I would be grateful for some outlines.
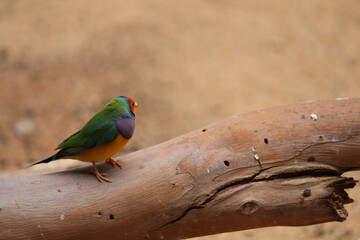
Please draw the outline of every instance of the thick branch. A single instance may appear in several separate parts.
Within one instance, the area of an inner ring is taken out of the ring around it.
[[[114,169],[106,165],[99,165],[102,171],[108,173],[113,183],[100,183],[88,173],[88,168],[40,176],[0,179],[0,235],[2,239],[173,239],[269,226],[299,226],[331,221],[344,221],[348,215],[343,205],[352,201],[343,189],[354,187],[354,179],[340,177],[344,171],[360,169],[360,99],[341,100],[299,103],[233,117],[161,144],[121,157],[123,170]]]

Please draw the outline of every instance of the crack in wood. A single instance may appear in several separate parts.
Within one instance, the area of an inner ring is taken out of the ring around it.
[[[345,142],[349,140],[354,136],[351,135],[349,136],[344,139],[336,141],[332,141],[320,142],[312,144],[306,147],[301,150],[299,150],[299,153],[294,156],[291,157],[287,159],[282,161],[278,161],[278,162],[282,162],[291,161],[291,160],[296,158],[300,156],[301,156],[301,154],[308,149],[309,149],[316,146],[321,145],[336,143]]]
[[[269,181],[280,178],[289,179],[296,177],[307,177],[336,176],[340,177],[340,173],[336,171],[327,169],[310,170],[306,171],[289,173],[290,172],[281,173],[277,172],[276,177],[275,175],[270,178],[261,178],[255,179],[263,172],[269,170],[275,166],[264,169],[260,169],[258,173],[252,175],[251,177],[237,181],[233,181],[225,184],[221,186],[211,193],[205,195],[208,197],[203,200],[200,200],[199,197],[194,200],[191,206],[188,207],[180,216],[169,222],[161,226],[157,230],[158,230],[182,220],[189,212],[193,210],[205,208],[208,204],[214,200],[218,194],[233,187],[253,182]],[[332,194],[328,200],[330,204],[336,212],[339,217],[339,221],[346,220],[347,212],[343,206],[345,204],[353,202],[353,200],[349,198],[347,194],[344,190],[346,188],[350,188],[354,187],[357,181],[354,181],[353,178],[346,178],[336,182],[329,187],[333,188]]]
[[[241,181],[234,181],[230,183],[227,183],[217,189],[211,193],[207,195],[207,198],[203,200],[199,200],[199,198],[198,198],[194,200],[192,205],[186,209],[185,210],[180,216],[173,220],[161,226],[157,229],[155,230],[161,229],[169,225],[179,221],[185,217],[191,210],[199,209],[203,208],[216,197],[216,195],[225,190],[234,186],[240,185],[252,182],[255,178],[257,176],[262,172],[263,172],[273,167],[267,167],[269,168],[259,170],[259,172],[255,174],[254,173],[251,177],[244,179],[239,180]]]

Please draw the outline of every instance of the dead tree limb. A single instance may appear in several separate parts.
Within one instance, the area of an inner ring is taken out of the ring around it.
[[[299,226],[332,221],[344,221],[348,215],[343,205],[352,202],[344,190],[355,186],[355,180],[341,176],[342,172],[360,169],[360,98],[326,101],[306,102],[235,116],[161,144],[121,157],[123,170],[114,169],[110,166],[100,164],[100,169],[110,175],[113,183],[100,183],[88,173],[88,168],[40,176],[0,179],[0,239],[176,239],[269,226]]]

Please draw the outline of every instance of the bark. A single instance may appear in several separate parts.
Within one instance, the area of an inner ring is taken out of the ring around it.
[[[344,189],[355,187],[355,180],[341,176],[342,172],[360,169],[360,98],[325,101],[304,102],[232,117],[158,145],[129,154],[121,157],[123,169],[119,170],[105,164],[99,164],[99,169],[107,174],[114,183],[100,183],[86,168],[46,175],[26,177],[0,179],[0,239],[177,239],[270,226],[300,226],[333,221],[345,221],[347,213],[343,205],[352,202]]]

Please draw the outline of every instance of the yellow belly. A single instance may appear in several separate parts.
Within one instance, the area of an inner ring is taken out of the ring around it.
[[[111,142],[107,144],[100,146],[96,148],[93,148],[86,150],[77,156],[76,158],[82,161],[89,162],[97,162],[104,161],[109,158],[111,157],[123,149],[129,141],[129,139],[126,139],[119,134],[117,138]]]

